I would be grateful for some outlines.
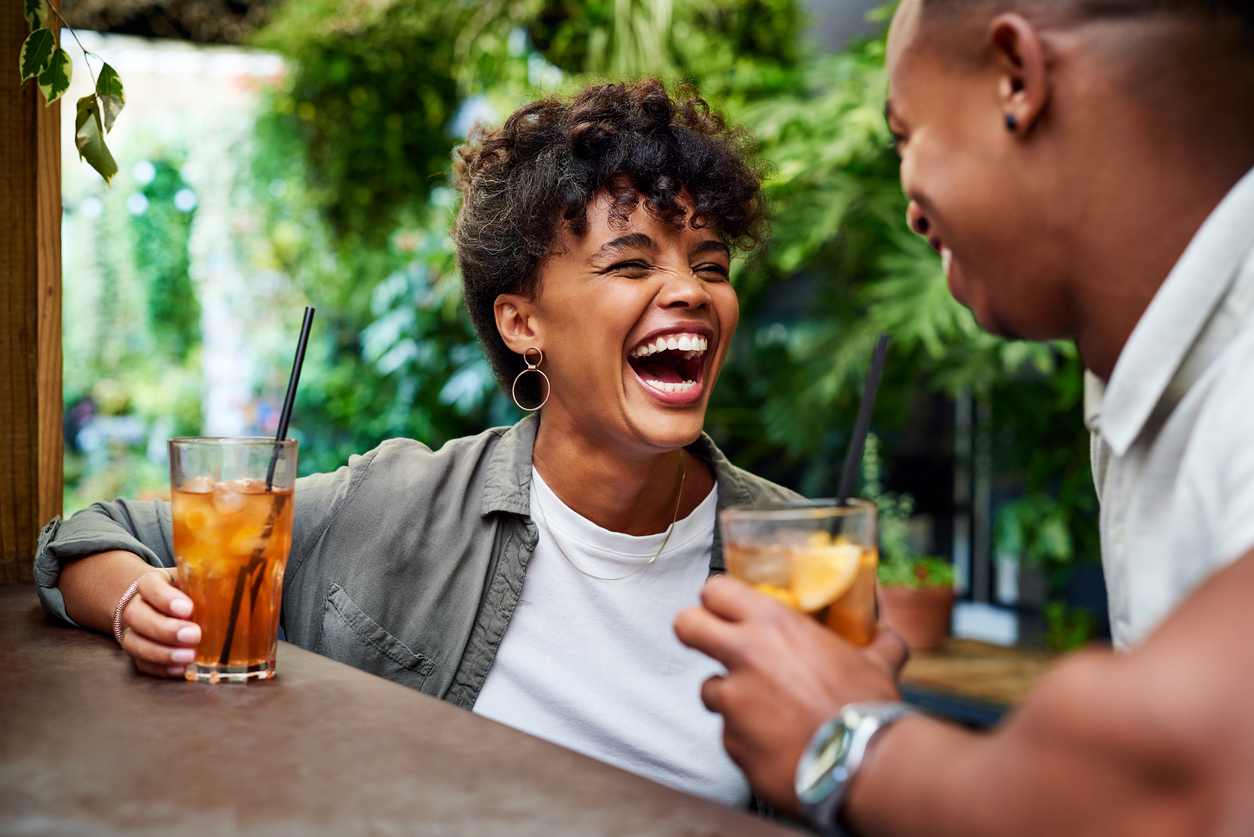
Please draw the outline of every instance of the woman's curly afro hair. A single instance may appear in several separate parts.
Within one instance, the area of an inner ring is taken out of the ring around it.
[[[712,227],[733,250],[752,250],[764,240],[766,220],[762,189],[763,168],[748,132],[729,128],[691,88],[680,88],[681,101],[670,96],[659,80],[594,85],[568,99],[550,98],[522,106],[497,131],[478,131],[456,150],[455,181],[464,198],[453,231],[467,307],[498,381],[507,392],[525,362],[505,346],[495,324],[494,302],[501,293],[534,296],[540,265],[552,252],[564,228],[578,238],[587,234],[589,204],[603,192],[611,198],[610,224],[623,224],[642,201],[655,218],[679,226]],[[544,394],[527,375],[518,384],[523,403],[538,403]],[[691,213],[681,202],[681,195],[691,202]]]

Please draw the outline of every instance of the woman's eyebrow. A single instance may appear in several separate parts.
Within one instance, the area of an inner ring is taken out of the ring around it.
[[[646,234],[637,232],[622,236],[604,244],[592,257],[589,261],[630,249],[641,249],[657,251],[657,243]]]
[[[711,252],[716,252],[730,258],[730,248],[721,241],[710,239],[699,243],[691,252],[695,255]]]

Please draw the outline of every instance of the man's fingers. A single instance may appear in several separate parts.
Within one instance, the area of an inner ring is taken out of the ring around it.
[[[725,686],[726,678],[722,676],[713,676],[704,681],[701,688],[701,698],[704,705],[709,711],[722,714],[724,707],[723,696],[722,692]]]
[[[909,650],[904,640],[885,623],[880,621],[875,636],[871,644],[864,650],[865,654],[895,678],[909,658]]]
[[[713,658],[730,667],[729,661],[732,651],[735,626],[700,607],[691,607],[680,611],[674,622],[673,628],[680,642]]]
[[[168,616],[155,608],[141,595],[132,599],[123,613],[123,625],[144,637],[162,645],[193,647],[201,640],[201,628],[193,622]]]
[[[717,575],[709,578],[703,588],[701,594],[702,603],[711,612],[729,621],[740,622],[765,608],[786,606],[770,597],[758,592],[745,582],[729,576]]]
[[[176,575],[167,569],[148,572],[139,579],[138,593],[155,609],[170,616],[186,619],[191,616],[193,609],[192,600],[175,586]]]

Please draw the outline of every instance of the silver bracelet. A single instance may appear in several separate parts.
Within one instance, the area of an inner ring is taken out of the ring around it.
[[[141,574],[140,578],[136,579],[128,588],[119,601],[115,609],[113,620],[113,632],[117,641],[121,644],[123,637],[123,630],[121,624],[122,613],[131,600],[137,594],[140,581],[143,577]]]

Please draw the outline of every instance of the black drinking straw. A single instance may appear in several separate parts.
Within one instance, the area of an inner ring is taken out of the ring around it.
[[[839,506],[847,505],[868,432],[871,414],[886,355],[889,336],[886,332],[880,334],[867,375],[857,418],[844,463],[838,489],[837,502]]]
[[[296,352],[276,435],[276,444],[267,473],[267,491],[272,490],[273,477],[281,444],[286,438],[310,331],[315,311],[314,307],[306,307]]]
[[[315,311],[314,307],[306,307],[301,331],[276,435],[274,449],[268,468],[266,482],[267,492],[273,491],[273,480],[281,445],[285,441],[310,331]],[[254,608],[264,576],[263,546],[255,550],[247,565],[240,568],[229,616],[227,631],[219,661],[219,665],[227,665],[244,593],[250,575],[257,572],[251,591],[251,601]],[[288,496],[284,494],[278,497],[272,507],[262,534],[263,544],[268,542],[277,518]]]

